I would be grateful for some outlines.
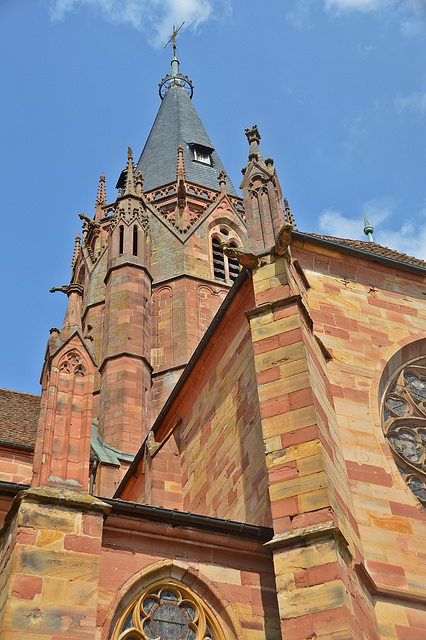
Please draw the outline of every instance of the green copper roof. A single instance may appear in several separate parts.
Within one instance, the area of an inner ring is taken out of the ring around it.
[[[177,148],[182,144],[186,181],[220,192],[218,178],[219,172],[224,169],[219,157],[182,83],[177,79],[171,82],[166,91],[152,128],[137,165],[136,172],[141,171],[144,179],[143,186],[145,192],[176,181],[177,157]],[[199,151],[210,153],[211,166],[195,160],[194,152],[198,147]],[[228,177],[226,183],[227,193],[236,197],[236,191]]]

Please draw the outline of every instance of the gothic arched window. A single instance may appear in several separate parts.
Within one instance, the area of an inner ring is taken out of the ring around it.
[[[392,377],[385,390],[382,403],[382,416],[384,433],[389,443],[399,469],[410,488],[422,504],[426,507],[426,358],[421,358],[407,364]]]
[[[225,281],[226,279],[224,254],[219,240],[214,236],[212,239],[212,248],[213,266],[214,278]]]
[[[239,262],[236,258],[228,257],[224,254],[222,247],[222,242],[231,247],[237,247],[241,246],[240,240],[236,238],[236,234],[232,232],[230,228],[223,225],[219,228],[215,229],[211,238],[212,262],[214,279],[225,281],[235,281],[239,274],[240,268]]]
[[[217,623],[197,596],[183,585],[168,582],[144,590],[127,608],[121,618],[114,636],[114,640],[218,640],[222,639]]]
[[[235,258],[230,257],[229,259],[228,257],[228,263],[229,277],[233,282],[238,277],[240,269],[239,261]],[[237,248],[237,246],[236,242],[232,241],[231,241],[229,246]]]

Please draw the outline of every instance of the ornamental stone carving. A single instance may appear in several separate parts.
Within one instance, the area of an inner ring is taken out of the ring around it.
[[[122,617],[115,635],[115,640],[219,640],[220,636],[214,620],[207,611],[200,600],[188,589],[182,585],[171,583],[164,583],[145,590],[127,609]]]
[[[410,488],[423,505],[426,506],[426,357],[408,364],[397,372],[388,384],[384,394],[382,409],[383,428],[399,469]]]

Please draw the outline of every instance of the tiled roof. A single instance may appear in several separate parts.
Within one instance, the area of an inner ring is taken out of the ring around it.
[[[0,441],[13,444],[34,447],[35,443],[37,427],[40,410],[40,396],[3,389],[0,389]]]
[[[426,269],[426,262],[422,260],[380,245],[373,242],[364,241],[340,238],[310,233],[306,233],[305,235],[315,238],[323,239],[335,243],[347,246],[352,248],[357,249],[383,257]]]
[[[178,147],[182,144],[186,181],[220,192],[218,178],[219,172],[224,169],[220,159],[184,87],[178,84],[174,84],[169,86],[165,94],[148,138],[137,165],[136,171],[141,171],[144,179],[143,184],[144,191],[149,191],[176,181]],[[211,150],[211,166],[195,161],[191,148],[194,144]],[[236,197],[236,191],[229,178],[226,178],[227,193]]]

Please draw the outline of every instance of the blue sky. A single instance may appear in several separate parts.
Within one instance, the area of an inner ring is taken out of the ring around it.
[[[426,0],[274,0],[264,3],[248,0],[0,0],[0,43],[2,66],[2,95],[0,113],[3,248],[0,254],[2,286],[0,386],[39,394],[39,378],[50,327],[61,326],[66,304],[64,294],[49,294],[49,288],[69,283],[74,239],[81,228],[80,212],[92,216],[100,173],[105,172],[108,201],[115,200],[115,182],[125,163],[129,144],[138,159],[159,106],[158,83],[169,72],[172,49],[162,49],[174,25],[186,21],[178,40],[181,71],[194,81],[194,104],[236,188],[249,152],[243,129],[257,123],[261,134],[263,155],[274,158],[281,184],[300,230],[363,239],[363,214],[367,212],[377,242],[426,259],[426,184],[425,180],[426,100]]]

